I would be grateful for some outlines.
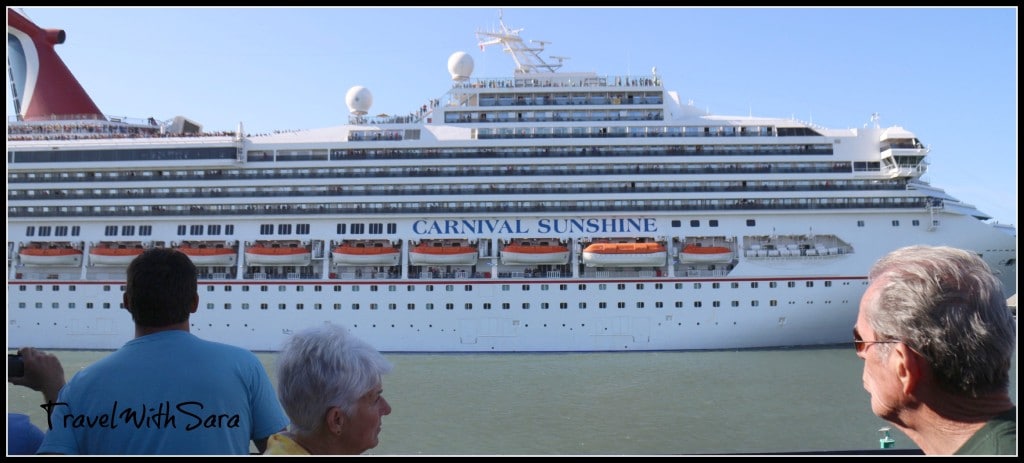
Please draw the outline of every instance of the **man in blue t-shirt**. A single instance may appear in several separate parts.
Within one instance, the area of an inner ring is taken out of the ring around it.
[[[250,454],[250,440],[261,453],[269,436],[284,429],[288,422],[267,374],[257,357],[245,349],[200,339],[189,332],[189,317],[198,307],[196,267],[184,253],[170,249],[153,247],[134,259],[128,267],[124,306],[132,315],[136,330],[135,337],[116,351],[77,373],[61,390],[57,400],[48,410],[48,430],[38,453],[129,455],[156,454],[199,455]]]

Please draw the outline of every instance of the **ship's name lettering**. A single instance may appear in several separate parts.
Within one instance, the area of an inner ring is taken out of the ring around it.
[[[427,220],[418,220],[413,225],[413,232],[418,235],[489,235],[494,234],[521,235],[525,234],[556,235],[579,233],[657,233],[657,221],[652,218],[599,218],[557,219],[543,218],[535,221],[529,221],[520,219],[508,220],[499,219]]]
[[[155,406],[142,404],[137,408],[122,407],[118,401],[114,401],[109,412],[95,415],[75,414],[68,412],[62,416],[61,424],[66,428],[102,428],[115,429],[121,426],[138,429],[177,429],[180,423],[187,432],[201,428],[239,428],[241,424],[240,414],[216,413],[207,413],[202,403],[194,401],[178,402],[173,408],[170,401],[161,402]],[[67,403],[51,403],[46,407],[48,426],[52,430],[52,412],[58,407],[69,407]]]

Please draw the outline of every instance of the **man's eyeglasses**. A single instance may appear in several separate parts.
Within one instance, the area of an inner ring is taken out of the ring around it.
[[[868,341],[864,341],[856,327],[853,327],[853,341],[856,352],[859,353],[866,351],[872,344],[883,343],[899,343],[902,341],[896,340],[884,340]]]

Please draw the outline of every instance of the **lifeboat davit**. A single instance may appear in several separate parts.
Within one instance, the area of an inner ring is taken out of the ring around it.
[[[569,249],[565,246],[559,244],[539,243],[541,244],[529,243],[512,243],[504,247],[501,252],[501,259],[503,264],[564,264],[568,262],[569,254]]]
[[[235,249],[228,247],[222,247],[186,244],[181,244],[176,249],[189,256],[193,263],[197,266],[233,266],[237,261],[237,253]]]
[[[19,253],[21,259],[21,263],[28,266],[80,266],[82,262],[83,252],[66,244],[47,243],[49,244],[33,244],[20,250]]]
[[[354,246],[345,242],[332,250],[332,259],[334,263],[348,265],[371,265],[394,266],[399,264],[400,256],[400,249],[388,246]]]
[[[246,249],[245,253],[247,265],[295,266],[305,266],[311,264],[311,252],[308,248],[300,246],[281,246],[277,244],[272,245],[256,244]]]
[[[587,266],[594,267],[623,267],[662,266],[666,264],[667,252],[664,246],[658,243],[648,242],[646,243],[595,243],[588,246],[582,251],[582,259]]]
[[[733,253],[730,248],[721,246],[706,246],[686,245],[679,254],[679,258],[681,262],[701,263],[723,263],[730,262],[733,258]]]
[[[474,265],[477,261],[477,249],[473,246],[425,244],[420,244],[410,250],[409,259],[411,265]]]
[[[127,266],[134,258],[143,253],[145,249],[140,245],[111,245],[101,244],[91,248],[89,252],[90,258],[90,264],[98,266]]]

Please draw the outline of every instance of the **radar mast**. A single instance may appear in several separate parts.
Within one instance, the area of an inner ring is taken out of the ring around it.
[[[527,45],[519,35],[523,28],[513,29],[508,27],[503,21],[503,13],[499,9],[499,21],[500,29],[496,31],[477,31],[478,44],[482,52],[488,46],[501,44],[504,52],[509,53],[512,57],[516,64],[515,74],[528,74],[540,72],[555,72],[562,67],[563,61],[569,57],[551,57],[558,60],[558,64],[551,64],[545,61],[540,55],[546,45],[552,43],[548,41],[536,40],[529,41],[537,46]]]

